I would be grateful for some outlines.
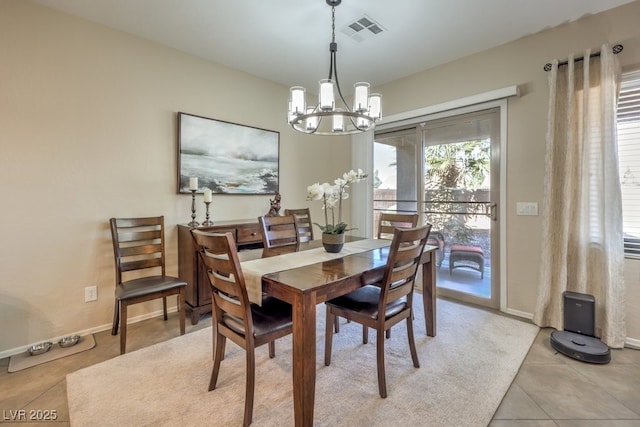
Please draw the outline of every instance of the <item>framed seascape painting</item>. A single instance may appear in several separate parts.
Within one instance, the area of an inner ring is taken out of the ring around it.
[[[198,192],[203,192],[205,188],[209,188],[215,194],[274,194],[278,191],[279,181],[279,132],[252,127],[179,112],[178,117],[178,193],[190,193],[190,178],[197,177]]]

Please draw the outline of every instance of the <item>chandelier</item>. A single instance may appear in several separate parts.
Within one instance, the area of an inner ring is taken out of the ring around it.
[[[364,132],[373,128],[376,122],[382,118],[381,107],[381,94],[369,94],[369,83],[363,82],[355,83],[354,88],[353,108],[348,107],[339,84],[336,60],[337,44],[335,40],[335,7],[339,5],[342,0],[325,0],[332,9],[332,39],[329,45],[330,57],[330,68],[328,78],[319,81],[319,88],[318,103],[314,106],[307,107],[305,98],[306,92],[305,88],[300,86],[291,87],[288,112],[288,122],[296,130],[307,134],[328,135],[343,135]],[[338,95],[338,101],[335,95],[336,90]]]

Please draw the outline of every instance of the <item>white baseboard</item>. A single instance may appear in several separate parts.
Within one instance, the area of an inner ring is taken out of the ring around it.
[[[529,320],[533,320],[533,314],[531,313],[521,311],[508,308],[504,311],[508,314],[519,317]]]
[[[634,349],[639,350],[640,350],[640,339],[636,339],[627,337],[625,340],[625,347]]]
[[[112,323],[102,325],[87,329],[73,332],[52,338],[42,340],[22,346],[6,350],[0,352],[0,359],[8,357],[25,352],[34,344],[49,341],[55,344],[63,337],[73,335],[78,335],[83,336],[112,329]],[[127,323],[128,325],[156,317],[163,316],[163,310],[159,308],[159,310],[149,313],[131,318],[129,318]],[[177,306],[172,308],[168,308],[168,313],[177,312]]]
[[[529,320],[533,320],[533,314],[517,310],[507,308],[506,313],[515,316],[523,318]],[[640,339],[638,339],[627,337],[625,340],[625,347],[629,348],[634,349],[640,350]]]

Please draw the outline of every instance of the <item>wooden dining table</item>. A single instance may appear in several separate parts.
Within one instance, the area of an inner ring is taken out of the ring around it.
[[[262,292],[292,304],[293,317],[293,386],[295,426],[312,426],[314,418],[315,386],[316,378],[316,305],[323,302],[355,290],[365,285],[379,282],[383,276],[390,247],[385,247],[354,253],[328,260],[270,273],[262,275]],[[424,314],[427,336],[435,336],[436,332],[436,271],[435,246],[426,246],[421,259],[422,271],[422,293],[424,305]],[[319,241],[313,241],[307,244],[300,244],[300,250],[313,248],[319,246]]]

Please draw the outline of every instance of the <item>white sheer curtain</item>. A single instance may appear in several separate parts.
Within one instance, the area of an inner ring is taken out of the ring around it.
[[[550,85],[543,209],[543,235],[541,253],[540,280],[534,322],[539,326],[563,329],[563,294],[565,290],[594,295],[596,302],[596,334],[610,347],[622,347],[626,336],[623,271],[623,243],[621,193],[619,180],[616,135],[616,107],[620,76],[620,67],[609,46],[603,45],[600,56],[590,58],[591,50],[584,52],[585,61],[575,61],[573,55],[566,66],[558,66],[558,60],[554,61],[549,76]]]

